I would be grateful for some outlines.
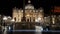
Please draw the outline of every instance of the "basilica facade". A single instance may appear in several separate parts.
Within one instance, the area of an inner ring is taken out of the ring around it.
[[[29,5],[28,3],[25,7],[25,12],[26,22],[44,22],[44,11],[43,13],[44,10],[41,6],[39,9],[35,9],[33,5],[29,3],[31,2],[28,1]],[[15,7],[14,9],[13,7],[13,11],[12,15],[13,19],[15,19],[16,22],[22,22],[23,14],[23,9],[19,8],[21,9],[19,9]]]

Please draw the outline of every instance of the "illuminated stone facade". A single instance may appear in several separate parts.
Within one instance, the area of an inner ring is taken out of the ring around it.
[[[43,22],[44,21],[43,18],[44,17],[43,8],[41,6],[39,9],[35,9],[33,5],[29,4],[28,3],[25,7],[25,12],[26,22]],[[16,22],[21,22],[23,15],[23,9],[19,9],[15,7],[14,9],[13,7],[13,16],[12,14],[13,18],[13,20],[14,18]]]

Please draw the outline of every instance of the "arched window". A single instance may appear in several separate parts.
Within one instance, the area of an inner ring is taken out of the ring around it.
[[[27,22],[29,22],[29,19],[27,19]]]
[[[33,22],[35,22],[35,17],[33,17]]]

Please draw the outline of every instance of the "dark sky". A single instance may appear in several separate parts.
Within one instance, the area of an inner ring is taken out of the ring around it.
[[[9,15],[11,16],[12,14],[12,9],[16,6],[18,8],[23,8],[23,0],[0,0],[0,14],[4,15],[2,14],[10,16]],[[49,11],[53,8],[50,8],[54,5],[55,6],[60,6],[59,2],[60,4],[60,1],[58,0],[31,0],[31,5],[32,3],[37,10],[39,7],[43,7],[44,8],[44,12],[47,14],[50,14],[48,13],[52,11]],[[25,5],[28,4],[27,0],[25,0]]]

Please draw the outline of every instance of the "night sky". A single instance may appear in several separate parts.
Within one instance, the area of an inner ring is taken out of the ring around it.
[[[10,15],[11,17],[12,13],[12,9],[16,6],[18,8],[23,8],[23,0],[0,0],[0,14],[8,16]],[[37,10],[39,7],[43,7],[44,8],[44,12],[47,14],[48,14],[52,11],[49,11],[53,8],[50,7],[56,6],[60,6],[60,1],[58,0],[31,0],[31,4],[34,5],[34,6]],[[29,1],[25,0],[25,5],[29,3],[27,2]]]

